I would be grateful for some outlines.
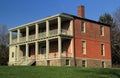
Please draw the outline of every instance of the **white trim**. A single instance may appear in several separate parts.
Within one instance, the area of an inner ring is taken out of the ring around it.
[[[66,66],[69,66],[70,66],[70,61],[71,63],[70,59],[67,59],[65,60],[66,62]],[[67,65],[67,60],[68,60],[69,64]]]
[[[106,68],[106,62],[104,61],[103,60],[101,64],[102,66],[100,67]]]
[[[103,36],[104,36],[104,26],[100,25],[100,35]]]
[[[82,54],[86,54],[86,40],[82,40],[82,46],[81,47],[82,47]],[[83,50],[83,48],[85,49]],[[83,51],[84,51],[84,52]]]
[[[86,26],[85,22],[82,21],[81,24],[81,29],[82,33],[86,33]],[[83,26],[84,28],[82,31]]]
[[[85,62],[85,66],[83,67],[87,67],[87,60],[86,59],[82,59],[81,63],[82,61],[82,68],[83,66],[83,60]]]
[[[100,55],[105,56],[105,44],[103,42],[101,45],[101,52],[102,54]],[[103,46],[102,47],[102,45],[103,45]]]

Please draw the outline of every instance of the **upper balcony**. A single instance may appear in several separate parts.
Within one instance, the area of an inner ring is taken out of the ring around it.
[[[49,31],[49,35],[48,38],[49,37],[57,36],[59,34],[57,32],[59,31],[56,29],[53,30]],[[71,32],[69,30],[63,29],[62,30],[61,35],[68,36],[72,36]],[[38,33],[38,39],[42,39],[48,37],[47,36],[46,37],[46,32],[40,32],[42,33]],[[34,34],[28,36],[28,41],[31,41],[36,39],[36,35]],[[22,43],[20,42],[25,42],[26,40],[26,36],[24,37],[20,37],[20,38],[19,42]],[[12,44],[18,43],[17,42],[17,38],[13,38],[15,39],[12,39]]]
[[[10,44],[20,43],[28,41],[32,41],[38,39],[45,39],[50,37],[51,38],[55,36],[61,35],[63,36],[72,37],[73,35],[73,22],[72,18],[64,17],[56,16],[58,17],[55,17],[51,19],[47,19],[40,21],[36,23],[29,24],[25,26],[21,26],[20,28],[14,29],[11,31],[10,32]]]

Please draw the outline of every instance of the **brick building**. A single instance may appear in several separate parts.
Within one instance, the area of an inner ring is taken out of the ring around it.
[[[78,9],[78,16],[76,16],[69,14],[63,13],[52,16],[47,17],[43,19],[39,20],[26,24],[13,28],[10,29],[10,36],[9,55],[9,65],[34,65],[32,64],[39,66],[73,66],[92,67],[111,67],[111,53],[110,34],[110,26],[105,24],[88,19],[87,20],[84,16],[84,6],[79,6]]]

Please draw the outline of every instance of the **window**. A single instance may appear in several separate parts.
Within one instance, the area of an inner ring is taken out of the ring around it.
[[[105,65],[105,63],[106,62],[102,61],[102,68],[103,68],[107,67]]]
[[[14,52],[12,52],[12,58],[14,58]]]
[[[66,65],[69,66],[70,64],[70,60],[68,59],[66,59]]]
[[[84,32],[85,32],[85,23],[83,21],[81,24],[81,31]]]
[[[47,60],[47,66],[50,66],[50,60]]]
[[[101,44],[101,55],[104,56],[105,56],[105,53],[104,44]]]
[[[103,36],[104,36],[104,27],[102,26],[100,26],[100,35]]]
[[[86,60],[82,60],[82,67],[87,67],[87,65]]]
[[[82,41],[82,53],[85,54],[86,54],[86,41]]]

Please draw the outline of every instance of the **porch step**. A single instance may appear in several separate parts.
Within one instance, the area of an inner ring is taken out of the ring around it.
[[[31,60],[28,64],[30,67],[34,62],[35,64],[35,59],[33,60]]]
[[[24,66],[31,66],[35,61],[35,59],[33,60],[24,61],[19,65]]]

